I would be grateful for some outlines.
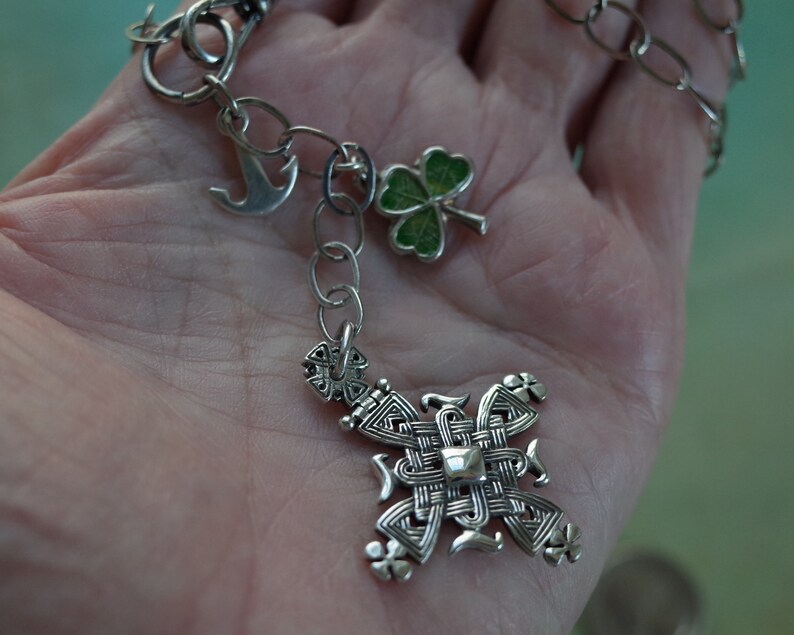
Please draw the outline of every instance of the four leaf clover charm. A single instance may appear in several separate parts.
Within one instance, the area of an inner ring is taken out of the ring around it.
[[[455,199],[472,183],[474,172],[472,161],[461,154],[450,154],[442,147],[431,147],[424,151],[414,167],[399,164],[388,166],[379,176],[378,187],[374,203],[377,211],[382,215],[394,218],[390,231],[390,243],[394,250],[401,254],[414,253],[421,261],[432,262],[442,254],[445,245],[447,219],[453,219],[484,235],[488,227],[488,218],[454,207]]]
[[[410,563],[403,559],[407,553],[407,549],[396,540],[388,540],[385,550],[381,542],[377,541],[370,542],[365,548],[365,554],[371,562],[370,569],[375,576],[384,581],[395,579],[400,582],[404,582],[411,578],[413,569]]]

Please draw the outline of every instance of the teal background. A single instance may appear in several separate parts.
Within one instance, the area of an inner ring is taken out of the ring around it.
[[[706,602],[708,631],[725,635],[752,633],[794,633],[794,460],[794,409],[794,216],[791,212],[794,177],[790,156],[794,139],[794,57],[792,53],[794,4],[781,0],[766,0],[749,5],[744,33],[750,61],[749,80],[737,87],[732,96],[727,164],[703,188],[688,288],[689,335],[686,364],[674,417],[652,477],[620,544],[624,548],[635,546],[660,550],[684,565],[701,588]],[[4,183],[88,110],[128,57],[129,48],[123,37],[123,26],[142,17],[145,1],[85,0],[78,2],[41,1],[15,4],[0,21],[0,183]],[[158,18],[170,14],[174,1],[158,5]]]

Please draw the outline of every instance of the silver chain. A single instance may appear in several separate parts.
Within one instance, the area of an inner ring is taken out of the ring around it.
[[[311,225],[315,250],[309,262],[308,273],[309,287],[318,304],[317,317],[319,327],[328,343],[340,347],[339,361],[333,373],[342,377],[355,338],[364,326],[364,312],[360,294],[360,267],[358,258],[364,246],[364,212],[371,204],[375,195],[376,175],[374,163],[366,150],[356,143],[340,141],[328,133],[313,127],[292,124],[276,106],[255,96],[235,97],[227,86],[240,52],[251,32],[270,14],[273,0],[202,0],[161,24],[153,22],[154,5],[147,7],[145,19],[127,28],[127,35],[134,47],[143,45],[142,74],[148,88],[166,100],[185,105],[196,105],[211,99],[219,106],[216,123],[220,132],[232,140],[240,152],[248,156],[271,159],[282,157],[287,164],[294,158],[293,146],[297,136],[306,135],[330,144],[333,148],[322,170],[307,169],[298,161],[298,171],[322,180],[322,198],[315,207]],[[191,91],[183,91],[165,86],[154,72],[155,59],[161,46],[177,39],[187,56],[198,65],[210,71],[203,74],[203,86]],[[282,130],[272,147],[263,148],[250,141],[251,108],[261,111],[276,121]],[[355,231],[353,247],[340,239],[328,240],[321,237],[321,219],[325,210],[352,221]],[[335,283],[323,290],[319,282],[318,269],[321,262],[348,265],[351,275],[349,281]],[[197,42],[197,24],[209,26],[222,35],[224,51],[219,55],[210,54]],[[351,175],[360,193],[359,199],[334,187],[334,181],[343,174]],[[344,309],[351,306],[353,314],[342,320],[337,329],[330,329],[325,317],[327,311]],[[214,10],[233,9],[244,23],[236,35],[230,22]]]
[[[266,19],[273,7],[274,0],[200,0],[184,12],[160,24],[153,22],[154,4],[147,7],[144,20],[130,26],[126,34],[135,46],[145,46],[142,62],[143,77],[148,87],[164,99],[187,105],[195,105],[211,98],[219,103],[218,128],[249,154],[261,157],[287,156],[296,134],[303,133],[322,138],[334,145],[343,160],[333,173],[362,167],[351,161],[346,147],[327,134],[314,128],[299,126],[292,127],[286,117],[273,105],[255,97],[234,98],[228,90],[227,83],[236,66],[238,55],[253,30]],[[642,16],[631,7],[617,0],[593,0],[583,17],[577,17],[561,5],[560,0],[544,0],[559,17],[582,27],[587,37],[613,59],[620,61],[633,61],[640,71],[661,84],[688,95],[706,118],[710,160],[705,172],[707,176],[715,172],[723,158],[727,116],[726,108],[713,103],[693,84],[693,73],[686,59],[668,42],[651,34]],[[200,88],[190,91],[174,90],[163,85],[154,73],[154,61],[160,47],[178,38],[186,54],[198,64],[212,71],[204,76],[204,83]],[[700,20],[710,28],[731,38],[733,50],[732,83],[745,78],[747,62],[740,34],[744,16],[743,0],[733,0],[733,15],[726,18],[715,17],[702,0],[692,0]],[[284,128],[274,149],[262,149],[251,143],[245,135],[250,123],[249,107],[258,108],[276,119]],[[629,19],[635,34],[623,48],[614,48],[595,33],[594,25],[608,11],[617,12]],[[207,52],[197,40],[197,24],[204,24],[217,30],[223,37],[224,53],[217,55]],[[649,62],[647,56],[654,47],[680,69],[676,75],[665,74]],[[232,8],[243,21],[243,28],[235,35],[230,22],[212,10]],[[324,173],[299,166],[301,172],[322,178]]]
[[[364,313],[360,295],[360,269],[358,258],[365,243],[363,215],[374,199],[376,177],[374,163],[369,155],[361,146],[348,142],[341,143],[321,131],[304,128],[304,132],[320,136],[336,146],[327,161],[322,175],[323,187],[323,196],[316,206],[312,218],[312,233],[315,249],[309,263],[308,278],[311,291],[318,303],[317,319],[321,330],[327,341],[340,347],[340,358],[342,367],[338,372],[344,372],[346,355],[343,349],[352,347],[353,338],[359,334],[364,322]],[[326,208],[339,217],[349,218],[353,223],[356,236],[353,247],[341,240],[324,240],[321,236],[321,217]],[[317,266],[323,261],[332,264],[349,264],[352,276],[352,284],[333,284],[324,293],[318,282]],[[357,183],[361,184],[362,200],[357,200],[347,193],[334,190],[333,181],[341,173],[351,173]],[[352,304],[355,313],[354,320],[344,319],[333,337],[327,325],[325,315],[326,310],[341,309]],[[336,295],[343,296],[335,300],[331,296]]]
[[[664,40],[651,34],[642,16],[631,7],[616,0],[594,0],[584,16],[579,18],[564,9],[557,0],[545,0],[546,4],[559,16],[569,22],[582,27],[588,39],[616,61],[632,61],[639,70],[657,82],[689,96],[705,117],[707,122],[707,141],[709,149],[709,161],[705,170],[705,177],[713,174],[721,164],[724,153],[724,140],[726,131],[727,113],[725,106],[718,106],[711,102],[693,83],[692,69],[686,59],[671,45]],[[746,58],[740,35],[740,29],[743,19],[744,9],[742,0],[733,0],[735,15],[724,22],[717,21],[706,8],[702,0],[693,0],[698,16],[709,27],[732,38],[734,52],[733,67],[731,75],[732,82],[744,79],[746,70]],[[594,31],[594,25],[608,9],[620,13],[631,22],[635,34],[624,48],[614,48],[600,38]],[[654,48],[672,61],[680,69],[675,76],[667,75],[650,64],[646,56]]]

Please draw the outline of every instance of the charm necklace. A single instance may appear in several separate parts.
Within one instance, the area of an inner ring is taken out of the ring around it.
[[[302,362],[308,386],[324,400],[343,403],[351,412],[338,420],[342,430],[358,433],[401,454],[397,458],[380,452],[370,459],[379,483],[379,502],[387,506],[374,525],[381,539],[366,543],[362,551],[372,573],[381,580],[407,581],[414,571],[409,558],[419,564],[426,562],[436,547],[443,521],[453,521],[460,532],[447,548],[451,555],[469,549],[494,553],[504,548],[504,531],[529,555],[541,554],[550,565],[576,561],[582,553],[579,527],[563,521],[564,512],[550,500],[518,487],[520,479],[531,474],[534,489],[547,485],[550,477],[539,455],[537,438],[524,449],[509,446],[509,439],[532,428],[539,420],[538,406],[546,399],[546,387],[527,371],[508,375],[484,392],[475,411],[465,411],[470,395],[450,396],[428,393],[421,398],[418,410],[383,378],[371,385],[364,377],[369,361],[354,344],[364,325],[359,257],[364,246],[364,212],[370,207],[391,220],[388,239],[394,251],[429,263],[441,257],[454,226],[464,227],[482,236],[488,229],[488,219],[457,203],[475,178],[471,159],[438,146],[428,147],[410,164],[393,164],[378,172],[367,150],[355,142],[341,142],[328,133],[309,126],[295,125],[273,104],[253,96],[234,97],[227,86],[246,41],[273,11],[271,0],[199,0],[184,12],[156,25],[151,5],[144,20],[127,28],[134,47],[142,47],[142,76],[149,89],[161,98],[180,105],[195,105],[212,99],[217,105],[216,128],[233,141],[247,193],[237,200],[225,188],[209,187],[209,196],[225,211],[242,216],[268,216],[290,199],[300,171],[321,178],[322,190],[311,221],[315,250],[309,262],[308,285],[318,304],[317,319],[323,339],[311,349]],[[716,164],[722,152],[723,111],[712,106],[690,85],[691,73],[671,47],[650,36],[638,14],[617,2],[596,0],[584,20],[574,19],[548,0],[549,6],[571,23],[583,24],[592,40],[602,47],[589,28],[609,7],[625,13],[641,28],[629,46],[629,54],[648,74],[665,83],[641,58],[652,45],[681,61],[682,77],[668,84],[690,95],[708,118],[712,161]],[[192,61],[207,70],[200,88],[184,92],[167,87],[155,75],[155,59],[161,47],[177,40]],[[294,140],[308,134],[333,146],[321,173],[307,171],[293,151]],[[273,148],[259,148],[248,137],[252,109],[261,111],[281,125],[282,131]],[[335,214],[353,223],[356,238],[352,245],[341,240],[323,241],[319,235],[323,213]],[[321,289],[316,271],[321,261],[349,266],[353,280]],[[223,41],[223,54],[210,54],[196,39],[199,23],[218,32]],[[327,323],[327,313],[347,307],[355,314],[332,330]],[[743,72],[744,55],[734,29],[738,70]],[[334,186],[339,175],[356,185],[345,192]],[[243,27],[236,34],[228,10],[234,10]],[[262,168],[266,161],[278,167],[275,180]],[[499,529],[488,529],[492,520],[501,520]],[[627,54],[607,49],[609,55]]]

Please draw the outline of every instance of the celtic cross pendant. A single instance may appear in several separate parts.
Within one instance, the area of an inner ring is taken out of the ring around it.
[[[374,528],[387,540],[385,545],[378,541],[369,542],[364,549],[372,573],[382,580],[406,581],[414,571],[406,556],[421,564],[427,561],[436,546],[443,521],[450,520],[458,525],[460,532],[447,549],[451,556],[469,548],[494,553],[504,548],[503,532],[488,533],[487,527],[492,519],[500,519],[504,528],[524,551],[533,556],[542,551],[546,561],[557,566],[566,558],[572,563],[581,556],[580,529],[572,524],[561,525],[563,511],[547,499],[519,488],[519,480],[531,473],[535,487],[544,487],[550,479],[538,455],[538,440],[531,441],[526,450],[510,447],[507,440],[530,429],[540,417],[530,404],[543,402],[547,389],[528,373],[509,375],[485,393],[473,418],[463,411],[470,396],[452,397],[430,393],[421,398],[421,411],[436,410],[432,420],[423,420],[418,411],[383,378],[370,388],[362,379],[368,362],[355,347],[345,352],[324,342],[317,345],[303,360],[309,385],[324,399],[345,402],[353,411],[339,420],[344,430],[357,430],[360,434],[383,445],[401,450],[404,454],[389,467],[389,454],[381,453],[372,456],[372,464],[380,483],[380,503],[390,502],[398,487],[407,489],[411,495],[392,504],[378,519]],[[354,361],[341,376],[335,373],[344,354]]]

